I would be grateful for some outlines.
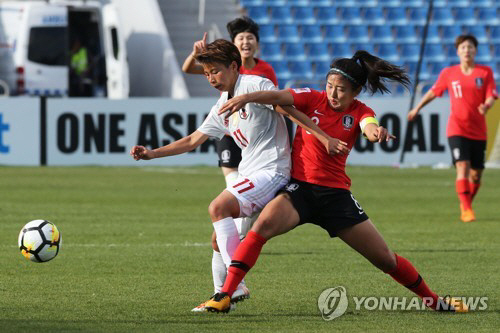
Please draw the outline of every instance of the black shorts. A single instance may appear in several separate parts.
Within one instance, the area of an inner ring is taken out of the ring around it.
[[[336,237],[338,231],[365,221],[369,218],[349,190],[321,186],[296,180],[292,178],[289,182],[280,192],[289,194],[291,198],[293,206],[298,212],[300,219],[299,225],[306,223],[310,223],[318,225],[327,231],[331,237]]]
[[[217,152],[219,159],[219,167],[237,168],[242,159],[241,154],[241,150],[234,141],[232,137],[226,135],[220,140],[216,140],[216,144]]]
[[[471,167],[473,169],[484,169],[486,145],[486,140],[473,140],[465,137],[459,136],[450,136],[448,140],[452,157],[453,164],[456,164],[457,161],[470,161]]]

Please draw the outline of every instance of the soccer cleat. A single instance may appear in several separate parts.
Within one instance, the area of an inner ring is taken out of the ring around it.
[[[208,301],[206,301],[202,303],[191,310],[193,312],[206,312],[205,306]]]
[[[468,312],[468,307],[462,300],[451,297],[448,294],[447,296],[438,298],[438,303],[436,309],[438,311],[447,311],[460,313],[464,313]]]
[[[223,313],[227,313],[230,311],[231,307],[231,299],[228,294],[224,292],[222,292],[215,294],[214,297],[209,300],[205,305],[205,310],[211,312]]]
[[[469,210],[462,210],[461,216],[461,220],[466,223],[475,221],[475,215],[473,210],[471,209],[467,209]]]
[[[231,304],[234,304],[244,300],[250,298],[250,294],[248,289],[247,287],[243,285],[241,288],[239,288],[235,291],[231,297]]]

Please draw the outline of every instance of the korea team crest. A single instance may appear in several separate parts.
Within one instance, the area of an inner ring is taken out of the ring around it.
[[[483,80],[484,79],[480,77],[476,77],[475,80],[475,81],[477,88],[481,88],[482,87],[484,82]]]
[[[354,117],[353,117],[350,115],[344,115],[342,119],[342,122],[345,129],[351,129],[354,123]]]

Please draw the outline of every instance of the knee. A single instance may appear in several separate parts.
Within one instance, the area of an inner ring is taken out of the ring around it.
[[[375,265],[376,266],[385,273],[388,273],[393,271],[396,270],[397,266],[397,262],[395,254],[387,248],[383,251],[379,257],[379,259]]]
[[[259,216],[259,217],[252,228],[253,231],[257,233],[261,236],[268,240],[273,237],[275,233],[274,230],[274,224],[272,220],[269,216]]]
[[[214,232],[212,233],[211,242],[213,250],[218,251],[216,252],[220,252],[218,246],[216,239],[216,233]]]
[[[218,220],[225,217],[225,207],[221,201],[216,198],[210,204],[208,208],[208,212],[212,220]]]

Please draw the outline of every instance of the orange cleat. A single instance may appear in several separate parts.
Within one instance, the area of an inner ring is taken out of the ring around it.
[[[471,209],[467,209],[469,210],[462,210],[461,215],[461,220],[466,223],[468,222],[472,222],[476,220],[474,211]]]

